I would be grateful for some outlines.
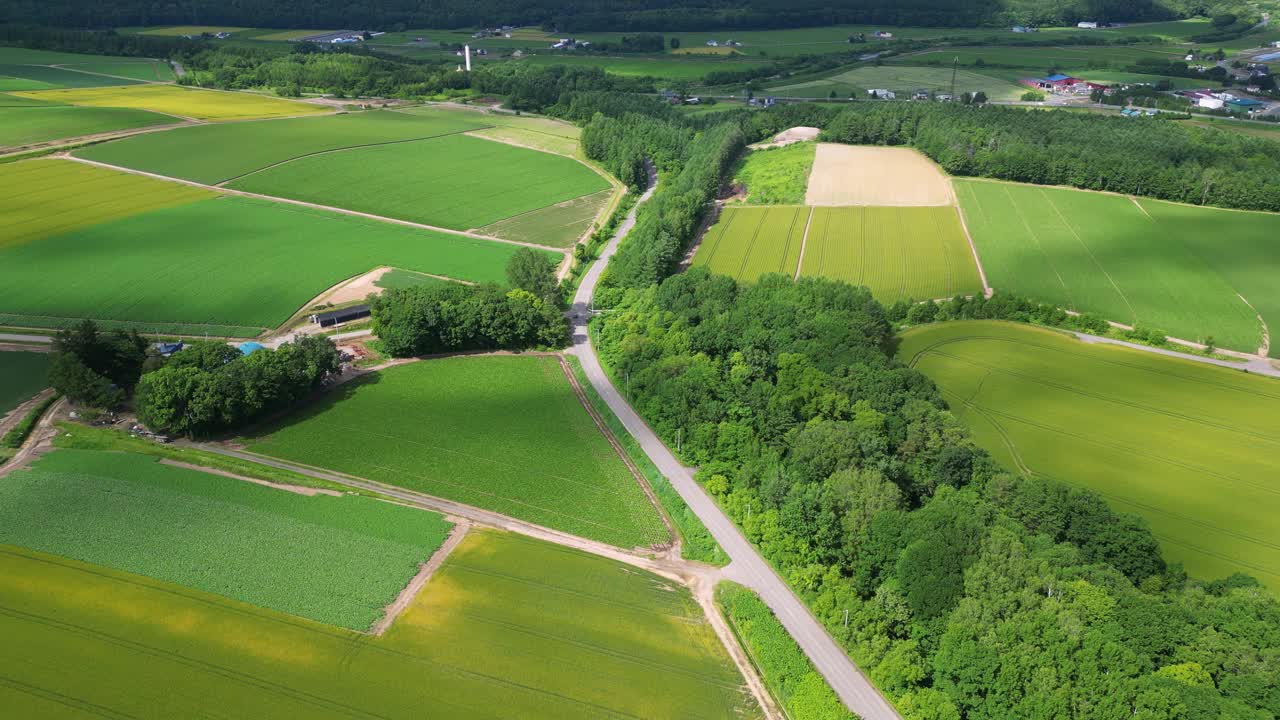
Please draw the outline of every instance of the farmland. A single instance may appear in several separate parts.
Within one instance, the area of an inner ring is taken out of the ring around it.
[[[261,432],[249,442],[251,451],[328,468],[501,512],[537,524],[624,547],[657,545],[668,541],[664,525],[635,480],[573,395],[556,357],[485,357],[430,360],[389,369],[344,385],[299,414]]]
[[[599,68],[616,75],[635,77],[653,77],[665,80],[700,80],[711,71],[741,71],[758,67],[763,63],[756,61],[706,58],[702,56],[694,58],[676,56],[640,57],[575,56],[560,54],[540,54],[526,57],[517,62],[541,66],[560,65]]]
[[[60,90],[26,91],[15,93],[37,99],[83,106],[132,108],[162,113],[178,117],[212,121],[222,121],[297,116],[332,112],[323,106],[246,93],[203,90],[160,84],[139,84],[126,87],[82,88]],[[118,85],[121,81],[115,79],[112,83]]]
[[[1177,337],[1194,340],[1213,336],[1221,347],[1252,352],[1262,343],[1258,313],[1270,327],[1280,327],[1280,281],[1266,269],[1280,260],[1280,215],[1219,210],[1100,193],[992,182],[956,181],[961,206],[992,286],[1076,310],[1095,312],[1111,320],[1157,328]]]
[[[582,196],[524,213],[478,228],[478,232],[495,237],[517,241],[528,242],[554,247],[571,247],[585,231],[591,228],[594,221],[608,204],[613,194],[613,190],[605,190]]]
[[[0,418],[48,385],[47,379],[50,357],[48,353],[26,352],[7,352],[0,352]]]
[[[0,148],[26,145],[54,140],[179,122],[176,118],[141,110],[81,107],[36,103],[28,105],[9,104],[8,96],[0,97]]]
[[[794,276],[800,257],[802,244],[811,210],[805,207],[729,207],[724,209],[716,224],[708,230],[693,259],[693,263],[744,282],[753,282],[765,273],[778,272]]]
[[[1211,579],[1239,571],[1251,574],[1273,590],[1280,589],[1280,544],[1273,521],[1280,506],[1274,487],[1280,438],[1273,421],[1280,409],[1280,385],[1273,380],[1124,348],[1085,345],[1063,334],[1027,326],[969,320],[925,326],[905,333],[898,355],[938,382],[956,414],[970,427],[975,439],[1010,469],[1098,491],[1119,510],[1143,516],[1162,543],[1165,558],[1183,563],[1192,575]]]
[[[143,455],[63,449],[40,458],[29,471],[12,474],[0,486],[0,543],[20,546],[143,575],[333,625],[359,630],[368,629],[444,539],[450,526],[438,515],[358,496],[303,495],[158,462]],[[338,553],[322,551],[327,547],[341,547]]]
[[[11,78],[34,84],[23,87],[16,83],[9,83],[5,89],[20,90],[63,89],[87,89],[111,86],[124,86],[137,84],[141,81],[106,76],[57,67],[34,65],[0,64],[0,79]]]
[[[777,148],[757,149],[747,153],[734,173],[732,184],[744,186],[747,193],[746,202],[752,204],[800,204],[804,202],[809,173],[814,161],[816,144],[808,142],[800,142]]]
[[[0,227],[0,252],[52,236],[161,208],[175,206],[214,196],[209,191],[77,163],[41,159],[6,165],[0,176],[0,214],[7,220]]]
[[[257,200],[229,197],[190,202],[77,229],[34,242],[0,248],[0,306],[5,324],[55,328],[76,317],[129,322],[132,326],[157,331],[252,336],[280,324],[323,289],[379,266],[388,265],[466,280],[499,282],[515,246],[405,227],[312,209]],[[201,190],[160,182],[163,187],[204,194]],[[59,221],[45,210],[45,225]],[[130,195],[131,200],[146,201],[149,195]],[[75,188],[65,188],[65,195],[75,195]]]
[[[800,270],[800,276],[821,276],[867,286],[878,300],[886,303],[906,299],[918,300],[982,292],[981,282],[955,209],[949,207],[919,208],[869,207],[819,208],[814,209]]]
[[[0,630],[10,651],[0,656],[0,704],[23,717],[74,718],[84,706],[122,716],[150,716],[159,706],[172,718],[206,714],[215,698],[218,712],[229,717],[305,717],[323,720],[356,716],[413,717],[438,714],[461,720],[496,718],[517,707],[530,720],[584,720],[605,717],[700,717],[718,720],[755,716],[755,710],[739,690],[740,681],[687,592],[653,576],[614,563],[517,538],[472,531],[385,636],[369,637],[141,577],[17,548],[0,548]],[[34,694],[17,688],[41,688]]]
[[[263,168],[307,155],[353,147],[427,138],[484,127],[486,123],[479,114],[439,112],[411,115],[388,110],[339,115],[254,122],[197,125],[100,144],[77,151],[76,155],[87,159],[207,184],[218,184]]]
[[[866,205],[871,206],[927,206],[952,205],[955,201],[950,181],[938,166],[917,151],[904,148],[860,146],[819,143],[804,199],[807,205],[830,206]]]
[[[865,97],[869,89],[885,89],[893,91],[900,97],[909,97],[912,92],[919,89],[948,93],[952,91],[952,67],[918,67],[894,65],[860,66],[819,79],[771,87],[770,92],[785,96],[798,97],[827,98],[832,91],[840,98]],[[982,91],[992,100],[1017,100],[1026,89],[1007,80],[963,69],[955,74],[954,92],[958,94]]]
[[[463,135],[452,135],[433,139],[357,149],[331,155],[305,157],[240,178],[228,185],[234,189],[307,201],[459,230],[478,228],[503,219],[610,188],[609,184],[592,170],[572,159]]]

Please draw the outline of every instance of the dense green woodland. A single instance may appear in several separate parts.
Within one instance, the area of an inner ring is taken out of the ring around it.
[[[673,448],[678,434],[684,461],[701,467],[699,479],[811,606],[829,629],[910,720],[957,718],[1083,719],[1272,718],[1280,714],[1280,604],[1251,578],[1240,576],[1212,582],[1192,580],[1160,559],[1157,542],[1139,519],[1114,513],[1099,496],[1046,481],[1010,476],[973,445],[928,379],[888,358],[892,327],[867,290],[829,281],[769,276],[750,288],[698,269],[628,292],[595,326],[600,352],[616,377],[626,379],[633,405]]]
[[[1072,24],[1081,19],[1115,22],[1162,20],[1243,5],[1229,0],[610,0],[379,0],[375,2],[348,2],[341,0],[242,0],[228,3],[215,0],[191,0],[181,3],[158,3],[147,0],[118,0],[108,3],[85,0],[9,0],[0,7],[0,22],[93,28],[151,25],[219,25],[290,28],[453,28],[501,24],[538,25],[561,30],[691,30],[717,28],[766,28],[850,24],[915,25],[961,27],[987,25],[998,26],[1018,22],[1052,25]]]

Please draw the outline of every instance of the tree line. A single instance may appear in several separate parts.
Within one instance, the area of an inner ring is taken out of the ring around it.
[[[893,331],[886,311],[865,289],[825,280],[767,276],[751,287],[697,268],[647,287],[626,290],[612,310],[595,321],[596,343],[610,371],[627,386],[634,407],[686,463],[700,467],[698,478],[909,720],[976,718],[1083,719],[1272,718],[1280,712],[1280,604],[1251,577],[1237,575],[1221,580],[1194,579],[1161,559],[1157,541],[1141,519],[1112,511],[1099,495],[1051,481],[1008,474],[980,449],[948,411],[934,383],[885,353]]]

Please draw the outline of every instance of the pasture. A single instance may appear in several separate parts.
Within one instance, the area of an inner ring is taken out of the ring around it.
[[[6,324],[34,327],[60,327],[71,318],[87,317],[120,322],[140,329],[167,333],[253,336],[279,325],[324,289],[379,266],[388,265],[477,282],[504,282],[504,268],[517,246],[412,228],[296,206],[244,198],[226,197],[187,203],[80,228],[34,242],[0,248],[0,303]],[[199,189],[161,182],[162,187],[203,194]],[[148,201],[149,195],[131,196],[120,202]],[[50,207],[51,200],[33,206],[28,200],[26,208]],[[67,188],[55,198],[76,193],[75,188]],[[48,215],[42,223],[59,222]]]
[[[0,482],[0,544],[15,545],[146,576],[336,626],[357,630],[368,630],[443,541],[451,526],[440,515],[355,495],[301,494],[158,462],[152,457],[123,453],[62,449],[39,458],[29,470],[12,474]]]
[[[869,66],[861,65],[822,78],[771,87],[769,92],[784,96],[826,98],[834,91],[839,98],[856,97],[864,100],[869,89],[887,89],[895,92],[899,98],[909,97],[913,91],[921,89],[936,93],[950,93],[952,89],[952,67],[919,67],[896,65]],[[956,94],[983,92],[992,100],[1017,100],[1027,89],[1011,81],[968,70],[961,70],[955,73],[954,89]]]
[[[805,204],[817,206],[930,206],[953,205],[955,200],[950,180],[937,165],[920,153],[909,148],[861,146],[819,143],[805,195]]]
[[[707,232],[694,255],[693,264],[707,267],[714,272],[730,276],[741,282],[754,282],[762,275],[777,272],[795,276],[811,212],[809,207],[725,207],[717,222]]]
[[[995,46],[949,47],[926,50],[898,58],[890,58],[885,64],[917,66],[934,66],[949,69],[956,58],[964,67],[979,66],[984,74],[994,67],[1028,69],[1028,74],[1043,75],[1050,67],[1067,68],[1084,68],[1096,70],[1122,70],[1143,59],[1180,60],[1185,56],[1186,47],[1162,45],[1130,45],[1116,46],[1067,45],[1063,46]]]
[[[230,26],[185,25],[183,26],[168,26],[147,28],[140,30],[138,34],[174,37],[185,35],[197,36],[205,33],[214,34],[221,32],[236,33],[251,29],[250,28]]]
[[[30,104],[9,104],[9,96],[0,96],[0,148],[10,148],[57,140],[180,122],[176,118],[141,110],[66,106],[34,102]]]
[[[48,386],[48,373],[51,355],[47,353],[37,352],[17,352],[5,351],[0,353],[0,418],[43,389]]]
[[[1269,327],[1280,328],[1280,279],[1266,269],[1280,263],[1280,215],[1186,206],[1109,194],[995,182],[956,180],[957,191],[968,226],[991,286],[1079,311],[1095,312],[1112,321],[1158,328],[1173,336],[1196,341],[1212,336],[1221,347],[1250,352],[1258,350],[1263,336],[1258,314]]]
[[[0,704],[18,717],[79,718],[84,707],[117,717],[193,717],[208,713],[212,702],[222,716],[330,719],[358,717],[447,717],[453,720],[485,720],[506,715],[516,706],[527,720],[595,720],[602,717],[696,717],[718,720],[759,717],[740,689],[741,681],[686,591],[633,568],[516,538],[473,530],[385,636],[370,637],[142,577],[17,548],[0,548],[0,632],[8,649],[0,658]]]
[[[1280,435],[1273,420],[1280,411],[1280,384],[1274,380],[1127,348],[1087,345],[1060,332],[994,321],[961,321],[922,326],[904,333],[898,355],[937,382],[955,413],[971,429],[974,439],[1010,470],[1053,479],[1100,493],[1118,510],[1142,515],[1160,540],[1166,559],[1182,562],[1193,576],[1216,579],[1238,571],[1252,574],[1271,590],[1280,590],[1280,542],[1274,520],[1280,505],[1273,481],[1280,469]]]
[[[585,165],[568,158],[458,134],[426,140],[354,149],[330,155],[305,157],[241,177],[229,184],[229,188],[317,203],[458,230],[478,228],[510,217],[611,188],[608,182]]]
[[[61,66],[68,69],[96,73],[108,76],[137,80],[159,82],[173,82],[176,78],[173,71],[168,62],[160,61],[139,60],[131,58],[119,58],[114,60],[95,60],[86,62],[68,63]]]
[[[224,121],[284,117],[331,113],[331,109],[324,106],[247,93],[196,89],[164,84],[138,84],[125,87],[83,88],[60,90],[26,91],[16,93],[37,99],[84,106],[133,108],[172,115],[177,117],[211,121]]]
[[[0,215],[6,219],[0,226],[0,254],[38,240],[157,209],[185,204],[196,200],[214,197],[213,192],[123,172],[60,160],[36,159],[6,165],[0,176]],[[0,275],[6,271],[0,265]]]
[[[816,143],[799,142],[780,147],[750,150],[741,160],[730,181],[736,186],[742,186],[746,192],[745,202],[750,204],[771,205],[775,204],[794,205],[804,203],[809,174],[814,162]]]
[[[571,390],[557,358],[545,356],[494,356],[427,360],[387,369],[340,386],[303,411],[261,430],[247,441],[251,451],[331,469],[484,508],[544,526],[623,547],[660,545],[669,541],[664,525],[642,490]]]
[[[485,127],[484,117],[475,113],[441,112],[414,114],[381,110],[358,113],[254,122],[197,125],[87,147],[75,152],[78,157],[207,184],[219,184],[264,168],[301,157],[350,148],[428,138]]]
[[[818,207],[814,210],[799,271],[800,276],[821,276],[868,287],[875,298],[885,303],[901,300],[919,300],[982,292],[981,281],[956,210],[950,207],[857,207],[835,208]]]
[[[613,190],[606,190],[582,196],[514,216],[480,228],[478,232],[494,237],[555,247],[571,248],[586,231],[592,228],[593,224],[602,211],[608,206],[613,194]]]
[[[631,77],[651,77],[672,81],[683,80],[700,81],[709,73],[717,71],[741,71],[759,67],[763,62],[728,58],[718,59],[705,56],[690,57],[686,56],[604,56],[557,54],[538,54],[524,57],[519,62],[541,66],[562,65],[574,67],[600,68],[612,74]]]

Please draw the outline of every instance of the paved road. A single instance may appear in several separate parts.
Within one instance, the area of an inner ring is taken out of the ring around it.
[[[1086,343],[1115,345],[1127,347],[1138,350],[1236,370],[1247,370],[1251,373],[1280,378],[1280,371],[1275,368],[1267,358],[1254,357],[1245,362],[1234,362],[1180,352],[1170,349],[1158,348],[1116,339],[1071,331]]]
[[[688,468],[684,467],[636,413],[612,384],[603,370],[592,346],[586,324],[594,291],[605,266],[616,251],[620,241],[634,227],[636,210],[633,209],[585,276],[575,296],[571,315],[574,325],[574,352],[579,359],[590,382],[646,453],[703,523],[732,560],[724,572],[727,577],[755,590],[773,611],[847,707],[866,720],[886,720],[899,718],[896,711],[852,662],[793,592],[696,482]],[[651,187],[640,199],[637,208],[652,194],[652,182]]]
[[[50,335],[30,335],[22,334],[0,333],[0,342],[38,343],[45,344],[52,344],[54,338]]]

